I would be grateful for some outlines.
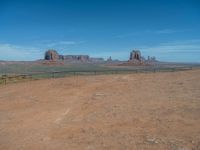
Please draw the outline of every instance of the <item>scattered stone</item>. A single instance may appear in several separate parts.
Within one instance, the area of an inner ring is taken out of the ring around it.
[[[96,93],[95,96],[105,96],[107,94],[100,93]]]
[[[158,144],[159,143],[159,139],[152,137],[146,137],[146,141],[149,143],[154,144]]]

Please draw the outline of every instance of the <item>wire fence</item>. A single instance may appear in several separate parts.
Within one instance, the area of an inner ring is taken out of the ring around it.
[[[194,68],[190,67],[180,67],[178,68],[144,68],[140,69],[124,70],[87,70],[79,71],[81,70],[67,71],[62,71],[44,72],[30,73],[26,74],[12,75],[4,75],[0,76],[0,84],[5,84],[17,82],[22,81],[34,80],[48,78],[57,78],[74,76],[93,75],[97,75],[116,74],[122,74],[141,73],[147,73],[166,72],[171,72],[180,71],[191,70]]]

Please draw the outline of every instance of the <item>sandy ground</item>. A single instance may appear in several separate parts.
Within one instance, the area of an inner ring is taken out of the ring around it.
[[[82,150],[111,150],[169,150],[200,150],[200,70],[191,70],[193,71],[162,73],[136,74],[122,75],[110,75],[88,76],[53,79],[48,79],[5,85],[0,86],[0,150],[71,150],[75,149]]]

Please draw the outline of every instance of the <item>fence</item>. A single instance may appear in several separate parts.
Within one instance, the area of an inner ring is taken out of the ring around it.
[[[113,74],[121,74],[140,73],[146,73],[165,72],[170,72],[179,71],[190,70],[193,68],[191,67],[180,67],[178,68],[148,68],[127,70],[87,70],[79,71],[81,70],[67,71],[48,72],[31,73],[29,74],[11,75],[4,75],[0,76],[0,84],[4,84],[16,82],[28,80],[33,80],[45,78],[55,78],[71,76],[86,75],[94,75]]]

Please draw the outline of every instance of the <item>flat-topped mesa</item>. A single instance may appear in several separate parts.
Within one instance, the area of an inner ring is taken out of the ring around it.
[[[56,61],[60,60],[69,61],[81,61],[86,62],[90,60],[88,59],[90,59],[88,55],[59,55],[57,51],[55,50],[47,50],[45,53],[44,59],[47,60]]]
[[[59,61],[70,62],[87,62],[85,63],[90,62],[102,62],[105,60],[102,58],[92,58],[88,56],[90,55],[59,55],[57,51],[53,50],[49,50],[45,52],[45,56],[44,59],[47,60],[53,61],[57,61],[61,60]]]
[[[86,62],[90,60],[88,59],[90,59],[88,55],[59,55],[60,60],[69,61],[79,61]]]
[[[55,50],[49,50],[45,52],[45,54],[44,59],[47,60],[48,63],[61,63],[70,62],[93,63],[100,63],[104,62],[111,63],[115,63],[119,62],[117,60],[113,61],[110,55],[106,62],[103,58],[96,58],[90,57],[87,55],[59,55],[57,51]],[[119,65],[150,65],[156,63],[157,61],[155,57],[150,57],[149,55],[147,59],[146,59],[142,56],[140,51],[138,50],[132,50],[130,53],[130,55],[129,60]]]

